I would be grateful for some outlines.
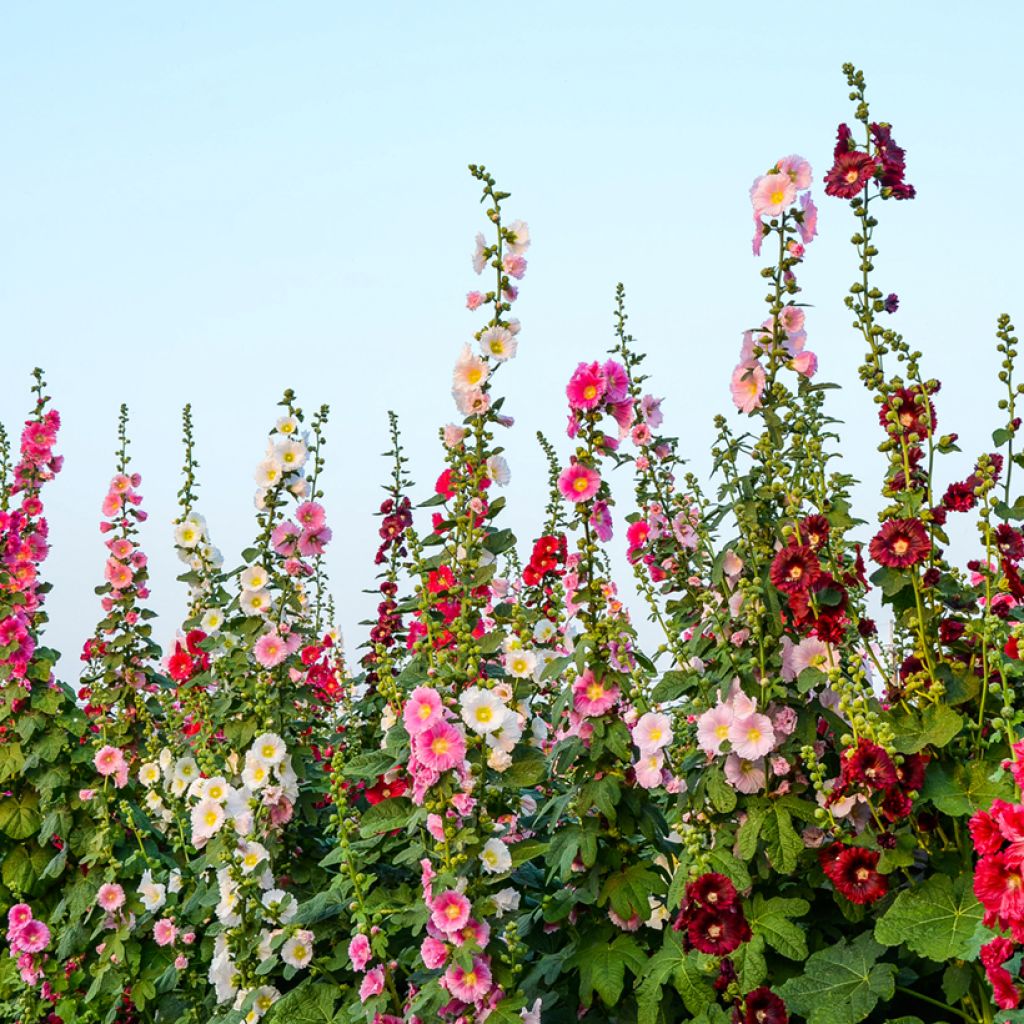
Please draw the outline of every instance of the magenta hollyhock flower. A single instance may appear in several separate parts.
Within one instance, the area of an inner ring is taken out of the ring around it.
[[[777,217],[796,201],[797,187],[791,177],[784,173],[769,173],[756,179],[751,187],[750,194],[755,217]]]
[[[619,688],[613,684],[608,685],[596,678],[591,670],[587,668],[573,684],[574,708],[578,713],[586,717],[596,717],[604,714],[615,704],[619,697]]]
[[[28,904],[20,903],[12,906],[8,912],[8,929],[14,931],[19,929],[33,919],[33,913],[31,908]]]
[[[741,363],[734,369],[730,384],[730,389],[734,403],[739,410],[749,414],[761,405],[761,400],[766,384],[766,374],[761,364],[755,361],[748,363]]]
[[[323,506],[316,502],[308,501],[297,506],[294,514],[296,520],[305,531],[319,531],[325,524],[325,512]]]
[[[613,535],[613,524],[610,510],[606,501],[599,500],[594,503],[590,519],[590,525],[600,542],[609,542]]]
[[[608,382],[602,369],[596,361],[590,364],[580,363],[567,384],[566,392],[571,408],[578,411],[594,409],[601,403],[608,387]]]
[[[295,555],[297,548],[297,542],[302,530],[296,525],[288,520],[279,524],[273,531],[271,535],[271,543],[276,553],[284,557],[291,557]]]
[[[563,497],[570,501],[577,503],[590,500],[599,490],[601,479],[599,474],[594,470],[577,462],[565,468],[560,474],[558,480],[559,490]]]
[[[323,526],[316,530],[306,531],[301,534],[298,541],[298,549],[301,556],[308,557],[322,555],[328,542],[332,539],[332,531],[330,527]]]
[[[735,717],[729,726],[728,737],[734,752],[740,757],[749,761],[754,761],[771,751],[775,744],[774,729],[770,718],[763,714],[755,713],[741,717]]]
[[[453,996],[467,1003],[472,1003],[483,999],[491,989],[491,973],[487,957],[474,957],[471,968],[467,970],[458,964],[453,964],[444,975],[444,983]]]
[[[355,970],[360,971],[364,971],[372,955],[368,937],[363,934],[358,934],[353,937],[348,946],[348,954]]]
[[[605,402],[612,405],[626,403],[629,399],[629,379],[628,374],[624,366],[616,360],[610,359],[602,365],[602,372],[606,381],[606,390],[604,398]]]
[[[370,998],[379,994],[383,991],[385,982],[384,972],[382,966],[378,966],[367,972],[360,985],[359,994],[361,1002],[364,1003]]]
[[[254,646],[254,656],[257,662],[265,668],[273,668],[285,660],[288,652],[284,641],[275,631],[271,631],[261,636]]]
[[[414,742],[417,759],[423,764],[434,771],[441,772],[449,770],[461,764],[465,757],[466,743],[462,732],[450,723],[445,721],[439,721],[416,736]]]
[[[121,750],[111,745],[106,745],[99,750],[94,757],[94,765],[99,774],[106,777],[115,775],[124,768],[125,764],[124,756]]]
[[[51,934],[46,924],[36,919],[31,919],[13,934],[9,933],[8,937],[13,950],[16,945],[19,950],[25,953],[34,954],[43,950],[50,943]]]
[[[403,722],[408,733],[412,738],[442,720],[442,706],[440,696],[436,690],[425,686],[419,686],[413,690],[403,709]]]
[[[421,945],[421,957],[425,966],[429,969],[437,969],[443,966],[448,956],[447,946],[439,939],[428,936],[423,941]]]
[[[471,906],[470,902],[465,895],[455,890],[445,890],[439,894],[430,902],[431,920],[435,927],[447,935],[460,931],[469,921]]]
[[[102,909],[110,913],[114,912],[125,904],[125,894],[123,889],[118,883],[104,883],[98,890],[95,903]]]

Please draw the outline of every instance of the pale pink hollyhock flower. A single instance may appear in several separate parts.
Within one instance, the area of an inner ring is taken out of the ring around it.
[[[766,231],[766,227],[759,216],[754,216],[754,233],[752,241],[752,252],[754,256],[760,256]]]
[[[183,954],[178,954],[174,961],[174,966],[178,971],[184,970],[187,968],[189,961],[187,957]]]
[[[788,637],[783,637],[781,675],[784,681],[793,682],[803,670],[810,667],[825,669],[830,659],[830,652],[828,646],[817,638],[807,637],[798,644],[794,644]]]
[[[381,993],[384,989],[385,979],[383,967],[378,966],[367,972],[360,985],[359,994],[361,1002],[365,1003],[368,999]]]
[[[633,427],[631,434],[631,438],[634,444],[640,447],[646,446],[651,440],[651,431],[649,426],[644,422]]]
[[[779,172],[789,175],[798,190],[803,190],[811,187],[812,177],[812,169],[808,161],[802,157],[794,154],[783,158],[777,165]]]
[[[734,369],[730,384],[731,395],[735,405],[740,411],[748,414],[760,407],[762,397],[766,384],[766,374],[759,362],[741,363]]]
[[[722,569],[725,575],[732,581],[736,579],[742,572],[744,565],[743,560],[732,549],[728,549],[725,554],[722,564]]]
[[[570,501],[577,503],[590,500],[598,492],[601,481],[599,474],[594,470],[577,462],[563,469],[558,478],[558,488],[563,497]]]
[[[813,377],[817,370],[818,366],[818,362],[816,354],[810,351],[800,351],[791,361],[792,368],[801,375],[809,379]]]
[[[264,668],[272,668],[282,663],[287,655],[286,645],[276,631],[271,631],[258,638],[253,650],[256,661]]]
[[[488,356],[500,362],[513,358],[516,354],[518,343],[513,333],[503,326],[493,326],[486,329],[480,336],[479,343],[483,355]]]
[[[531,239],[529,228],[526,222],[520,219],[517,219],[509,224],[507,229],[514,239],[507,241],[506,245],[511,252],[518,254],[523,254],[530,247]]]
[[[95,794],[95,790],[91,789],[80,789],[78,794],[81,801],[86,802],[92,799]]]
[[[437,842],[441,843],[445,842],[445,836],[442,818],[437,813],[432,813],[427,816],[426,826],[429,833]]]
[[[778,316],[779,323],[786,332],[791,334],[804,329],[806,318],[804,310],[797,306],[790,304],[783,307]]]
[[[763,761],[750,761],[742,758],[733,752],[725,759],[724,772],[727,781],[739,792],[746,794],[752,794],[764,788],[766,783],[766,774]]]
[[[125,760],[122,751],[116,747],[107,744],[99,750],[94,757],[94,766],[100,775],[106,777],[116,775],[125,765]]]
[[[474,271],[479,275],[487,264],[485,252],[486,245],[483,233],[477,233],[475,240],[475,246],[472,258],[472,263]]]
[[[158,946],[167,946],[173,944],[177,935],[177,928],[171,919],[164,917],[155,922],[153,929],[153,934],[154,940]]]
[[[423,939],[421,946],[421,957],[426,967],[432,970],[440,968],[447,961],[448,951],[445,943],[438,939],[429,936]]]
[[[504,271],[510,276],[518,280],[522,279],[525,274],[527,267],[527,261],[524,256],[514,253],[507,253],[503,258],[502,266]]]
[[[783,343],[783,347],[790,356],[794,356],[803,351],[806,345],[807,332],[803,329],[794,331],[787,336]]]
[[[740,757],[749,761],[754,761],[771,751],[775,744],[774,730],[771,720],[765,715],[755,713],[741,718],[734,718],[729,728],[728,737],[734,752]]]
[[[25,923],[13,935],[9,933],[8,938],[13,950],[16,941],[18,949],[25,953],[34,954],[44,950],[51,940],[51,934],[46,924],[36,919],[32,919]]]
[[[460,965],[453,963],[444,976],[444,983],[453,996],[467,1003],[472,1003],[482,999],[487,995],[491,987],[491,974],[487,958],[474,956],[471,967],[468,971]]]
[[[566,391],[570,408],[579,411],[594,409],[601,403],[608,388],[608,381],[604,371],[596,361],[590,364],[580,363],[567,384]]]
[[[607,686],[596,678],[591,670],[587,668],[574,683],[572,689],[574,696],[574,710],[585,717],[596,717],[604,714],[613,707],[619,697],[619,689],[616,685]]]
[[[798,189],[788,174],[770,173],[756,178],[750,190],[750,194],[755,217],[777,217],[795,202]]]
[[[542,998],[537,998],[530,1009],[524,1009],[520,1011],[523,1024],[541,1024]]]
[[[705,712],[698,718],[697,740],[699,745],[704,752],[713,755],[719,755],[721,751],[721,746],[729,737],[729,731],[733,721],[734,713],[732,707],[728,704],[720,704]]]
[[[485,297],[483,293],[474,290],[467,293],[466,300],[466,305],[469,310],[474,311],[480,307],[485,302]]]
[[[432,688],[424,686],[418,686],[411,693],[403,709],[403,723],[410,736],[414,736],[436,724],[442,719],[442,707],[440,695]]]
[[[660,785],[662,780],[662,771],[664,763],[664,756],[661,750],[655,750],[648,753],[644,753],[634,765],[636,780],[638,785],[645,789],[652,789]]]
[[[102,515],[109,517],[114,516],[122,507],[123,503],[121,497],[114,493],[108,493],[105,497],[102,504]]]
[[[123,889],[118,883],[106,883],[101,885],[97,893],[96,902],[99,907],[109,913],[114,912],[125,904],[125,894]]]
[[[363,934],[358,934],[353,937],[348,946],[348,954],[355,970],[363,972],[372,956],[371,948],[367,936]]]
[[[735,718],[741,718],[756,713],[757,709],[756,701],[744,692],[738,678],[734,678],[731,684],[727,700],[733,711]]]
[[[116,538],[107,542],[108,548],[115,559],[123,560],[132,555],[134,548],[131,542],[124,538]]]
[[[743,332],[740,355],[740,363],[746,365],[753,364],[761,354],[770,352],[773,346],[773,336],[771,332],[759,328],[759,330],[751,330]]]
[[[794,708],[787,706],[783,706],[771,712],[771,718],[776,738],[776,746],[780,745],[782,740],[794,732],[798,723],[798,715]]]
[[[459,412],[466,416],[484,414],[490,407],[490,396],[480,389],[455,389],[452,394]]]
[[[105,578],[114,590],[119,590],[125,588],[133,581],[133,571],[131,567],[111,557],[105,564],[104,573]]]
[[[318,502],[306,501],[299,505],[295,510],[294,515],[296,520],[304,530],[313,531],[320,530],[325,524],[325,510]]]
[[[443,440],[446,447],[452,449],[456,447],[462,443],[467,433],[466,428],[449,423],[445,425],[443,433]]]
[[[654,712],[646,712],[639,720],[633,729],[632,736],[634,742],[643,754],[649,754],[659,750],[668,745],[673,740],[673,733],[670,720],[665,714]]]
[[[777,756],[770,759],[770,764],[773,774],[780,777],[787,775],[790,771],[792,767],[787,759],[781,756]]]
[[[805,193],[801,198],[801,210],[802,218],[798,223],[802,240],[805,245],[810,243],[817,234],[817,225],[818,211],[810,193]],[[802,250],[799,256],[803,255]]]
[[[481,388],[489,376],[488,364],[481,358],[474,355],[469,345],[465,343],[454,366],[452,382],[453,391],[467,391]]]
[[[445,721],[438,721],[432,726],[416,735],[414,742],[414,748],[417,759],[428,768],[438,772],[447,771],[461,764],[465,757],[466,749],[465,738],[459,729]]]
[[[469,900],[460,892],[450,889],[442,892],[431,901],[431,920],[435,927],[447,935],[460,931],[468,923],[471,907]]]
[[[468,817],[473,811],[476,805],[476,800],[466,792],[460,792],[452,795],[451,800],[452,805],[456,812],[461,817]]]

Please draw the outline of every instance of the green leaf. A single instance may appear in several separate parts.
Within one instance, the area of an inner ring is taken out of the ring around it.
[[[948,1004],[955,1005],[968,992],[974,978],[973,970],[969,964],[959,964],[955,963],[949,965],[943,973],[942,986],[945,999]]]
[[[627,920],[635,914],[645,921],[650,915],[649,896],[663,888],[663,882],[659,875],[641,863],[632,865],[624,870],[611,874],[606,880],[599,895],[599,904],[603,905],[610,901],[613,910],[620,917]]]
[[[700,954],[695,950],[691,950],[676,967],[673,973],[674,984],[688,1011],[695,1015],[700,1013],[707,1007],[716,1001],[716,994],[712,986],[710,977],[700,969]]]
[[[696,675],[677,670],[672,670],[664,673],[661,679],[654,688],[651,694],[651,703],[658,704],[676,699],[681,696],[694,685]]]
[[[754,935],[763,937],[764,941],[779,953],[791,960],[804,961],[808,955],[805,932],[791,918],[804,916],[811,905],[804,899],[775,897],[766,899],[758,893],[745,909],[748,922]]]
[[[584,1006],[591,1006],[595,991],[607,1007],[616,1006],[624,987],[625,969],[628,965],[633,974],[639,976],[646,963],[646,958],[634,938],[621,934],[613,943],[602,940],[596,941],[580,949],[570,961],[579,967],[580,977],[580,999]]]
[[[887,946],[904,945],[924,957],[942,963],[954,960],[972,960],[977,957],[986,932],[982,925],[983,910],[973,892],[973,877],[970,873],[961,875],[954,881],[944,874],[936,874],[923,883],[902,892],[875,925],[875,939]]]
[[[369,808],[362,816],[359,827],[361,836],[365,837],[404,828],[418,811],[409,799],[400,797],[385,800],[378,804]]]
[[[267,1024],[330,1024],[334,1019],[334,1008],[339,989],[334,985],[306,981],[289,992],[273,1005],[271,1012],[263,1019]]]
[[[722,769],[715,767],[706,772],[704,777],[707,792],[715,809],[721,813],[728,814],[735,809],[737,802],[736,790],[726,782]]]
[[[950,776],[940,765],[930,766],[927,772],[925,784],[921,794],[922,798],[930,800],[939,811],[954,817],[967,816],[980,809],[988,809],[996,798],[1013,800],[1014,792],[1010,777],[995,763],[982,761],[974,761],[968,764],[958,763]]]
[[[761,829],[761,838],[765,843],[766,851],[769,861],[776,870],[784,874],[793,874],[799,857],[804,850],[804,845],[800,836],[794,829],[789,812],[776,802],[770,805]]]
[[[842,939],[834,945],[814,954],[806,961],[804,973],[787,981],[777,991],[790,1010],[805,1017],[808,1024],[856,1024],[866,1018],[880,1001],[892,999],[896,965],[875,963],[884,950],[868,933],[862,933],[852,942]]]
[[[732,956],[741,990],[745,992],[751,991],[761,985],[767,976],[767,967],[764,954],[765,944],[764,937],[755,934],[752,939],[742,944]]]
[[[12,796],[0,801],[0,829],[13,839],[24,840],[34,835],[40,826],[41,818],[37,808],[39,799],[30,791],[20,798]]]
[[[391,755],[383,751],[368,751],[355,756],[344,764],[342,774],[347,778],[367,780],[374,779],[395,767],[396,762]]]
[[[547,771],[547,762],[542,752],[534,747],[527,747],[517,751],[512,764],[502,775],[503,781],[510,787],[523,789],[537,785],[543,780]]]
[[[916,753],[926,746],[943,747],[956,735],[960,732],[963,726],[963,718],[946,704],[934,704],[928,706],[923,713],[905,712],[893,716],[893,725],[896,734],[895,749],[902,754]]]

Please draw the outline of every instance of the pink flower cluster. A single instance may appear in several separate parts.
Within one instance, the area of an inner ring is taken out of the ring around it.
[[[664,750],[673,739],[673,733],[670,719],[664,714],[656,712],[647,712],[637,721],[632,730],[632,738],[639,751],[639,757],[634,766],[637,783],[645,789],[651,789],[660,785],[663,779],[664,759]]]
[[[407,769],[413,780],[413,801],[421,805],[427,790],[438,781],[443,772],[463,768],[466,752],[466,740],[462,729],[450,721],[450,713],[443,707],[439,693],[431,687],[419,686],[409,696],[403,709],[403,722],[412,742],[412,750]]]
[[[109,554],[104,569],[104,577],[111,588],[113,594],[103,596],[102,605],[105,611],[110,613],[116,601],[137,597],[143,600],[150,595],[146,585],[132,588],[136,574],[147,566],[147,556],[125,535],[130,527],[130,519],[137,523],[145,521],[148,514],[140,508],[142,497],[137,490],[141,482],[141,476],[137,473],[130,476],[119,472],[112,479],[102,505],[102,514],[106,517],[100,524],[100,531],[105,534],[120,529],[123,535],[109,538],[105,541]]]
[[[271,542],[275,552],[286,559],[285,570],[291,575],[311,575],[312,569],[299,560],[305,558],[316,557],[323,554],[332,537],[332,530],[326,524],[325,510],[319,503],[306,500],[295,509],[295,522],[286,520],[278,525],[272,533]]]
[[[569,437],[575,437],[579,429],[579,413],[596,410],[611,415],[618,425],[620,439],[626,436],[634,422],[634,404],[629,394],[629,382],[627,373],[622,364],[614,360],[608,360],[604,363],[580,363],[567,384],[566,392],[571,410],[568,431]]]
[[[98,773],[104,777],[113,777],[116,788],[122,788],[127,784],[129,772],[129,766],[123,752],[117,747],[110,745],[105,745],[94,755],[94,765]]]
[[[42,971],[35,958],[37,954],[43,951],[51,942],[51,932],[45,923],[34,918],[32,909],[28,904],[20,903],[11,907],[8,913],[8,923],[6,935],[11,955],[17,958],[17,964],[22,980],[26,985],[35,986],[42,975]]]

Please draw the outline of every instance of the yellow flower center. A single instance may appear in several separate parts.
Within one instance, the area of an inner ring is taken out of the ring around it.
[[[773,205],[779,205],[783,202],[784,198],[784,192],[780,190],[777,190],[771,193],[771,201]]]
[[[587,489],[589,481],[585,476],[579,476],[574,480],[573,485],[574,490],[581,493]]]
[[[447,754],[450,744],[448,739],[444,737],[439,737],[434,739],[431,745],[431,749],[434,754],[440,755]]]
[[[481,706],[476,711],[475,715],[478,722],[485,723],[489,723],[493,718],[493,712],[491,708],[487,706]]]

